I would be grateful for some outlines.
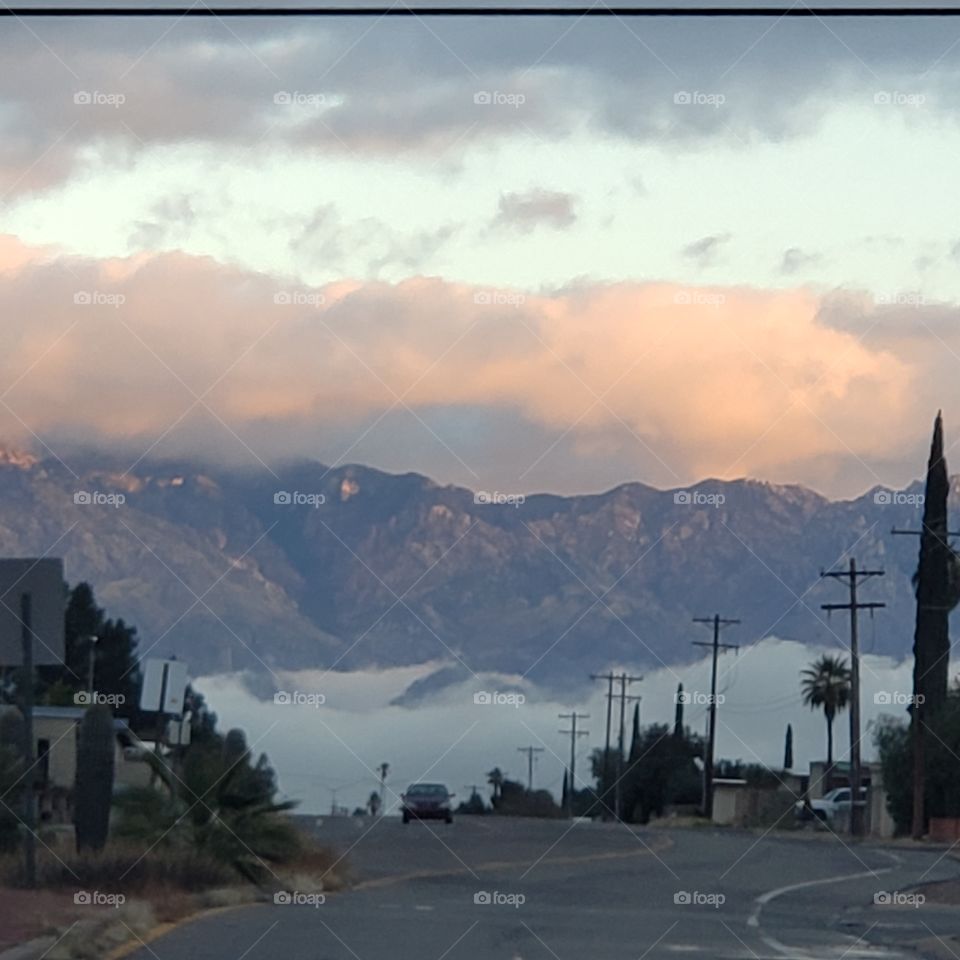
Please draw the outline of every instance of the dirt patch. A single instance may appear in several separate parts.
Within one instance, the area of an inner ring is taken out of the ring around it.
[[[960,906],[960,880],[951,880],[924,885],[910,891],[922,894],[929,903]]]
[[[0,952],[19,943],[52,933],[81,916],[81,909],[74,904],[72,892],[46,890],[36,891],[0,887]]]

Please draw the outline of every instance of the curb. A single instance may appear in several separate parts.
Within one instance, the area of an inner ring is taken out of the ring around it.
[[[0,960],[37,960],[45,955],[58,940],[53,936],[45,936],[21,943],[8,948],[0,953]]]

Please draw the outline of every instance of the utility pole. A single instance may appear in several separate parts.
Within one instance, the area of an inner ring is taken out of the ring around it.
[[[587,736],[590,732],[576,729],[578,719],[588,719],[591,715],[579,714],[574,711],[570,714],[558,714],[559,720],[571,720],[571,728],[567,730],[560,730],[560,734],[569,735],[571,739],[568,793],[568,812],[572,817],[573,803],[573,796],[575,788],[575,770],[576,742],[578,737]]]
[[[385,811],[385,787],[386,779],[389,769],[389,763],[383,762],[378,768],[380,776],[380,811]]]
[[[643,681],[643,676],[629,676],[622,671],[618,678],[620,685],[619,732],[618,743],[617,766],[614,796],[615,801],[614,812],[617,821],[621,820],[623,766],[624,762],[625,714],[625,705],[627,700],[640,700],[639,696],[628,696],[626,692],[628,683]]]
[[[534,755],[537,753],[544,752],[544,748],[532,746],[517,747],[519,752],[527,754],[528,772],[528,791],[532,792],[533,786],[533,777]]]
[[[693,645],[712,648],[711,685],[710,701],[708,709],[709,724],[708,733],[707,753],[704,764],[703,791],[703,816],[712,820],[713,802],[713,775],[715,756],[717,703],[717,679],[718,657],[720,650],[739,649],[738,645],[720,643],[719,636],[722,628],[731,625],[739,624],[741,620],[732,618],[723,618],[716,614],[710,618],[694,618],[693,622],[712,625],[713,635],[711,643],[693,641]]]
[[[604,789],[601,799],[601,814],[604,821],[609,820],[609,805],[607,799],[607,794],[610,788],[611,781],[610,772],[610,748],[613,692],[614,674],[611,672],[605,675],[590,675],[591,680],[604,680],[608,682],[606,713],[605,744],[603,758],[603,779]]]
[[[94,702],[92,698],[95,691],[95,674],[96,646],[99,639],[96,635],[92,635],[87,638],[89,642],[87,691],[91,696],[90,703]]]
[[[858,615],[859,609],[876,609],[886,607],[884,602],[858,602],[857,589],[859,581],[886,574],[884,570],[858,570],[855,558],[850,557],[848,570],[821,571],[821,577],[830,577],[848,582],[849,602],[845,604],[820,604],[823,610],[850,610],[850,643],[851,665],[850,716],[851,813],[850,822],[850,832],[852,836],[862,836],[864,825],[864,807],[860,795],[862,777],[860,743],[860,690],[859,667]]]

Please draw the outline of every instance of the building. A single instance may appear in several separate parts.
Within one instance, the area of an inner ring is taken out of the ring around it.
[[[79,727],[86,708],[59,706],[35,706],[33,710],[34,732],[34,750],[36,759],[38,807],[40,820],[51,823],[72,823],[72,795],[76,773]],[[143,758],[148,749],[131,730],[126,720],[118,718],[113,721],[115,730],[114,787],[115,791],[137,786],[147,786],[150,782],[150,768]],[[0,711],[17,712],[18,708],[11,706],[1,706]]]

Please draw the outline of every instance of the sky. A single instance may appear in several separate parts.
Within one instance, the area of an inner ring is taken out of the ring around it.
[[[949,462],[960,414],[956,382],[960,353],[960,206],[954,160],[960,150],[960,20],[462,20],[26,20],[5,21],[0,51],[0,439],[68,462],[80,446],[97,445],[156,457],[189,455],[252,467],[298,457],[422,472],[444,483],[511,492],[594,492],[634,479],[667,488],[743,476],[808,485],[832,497],[854,496],[876,485],[903,486],[922,472],[933,415],[944,408]]]

